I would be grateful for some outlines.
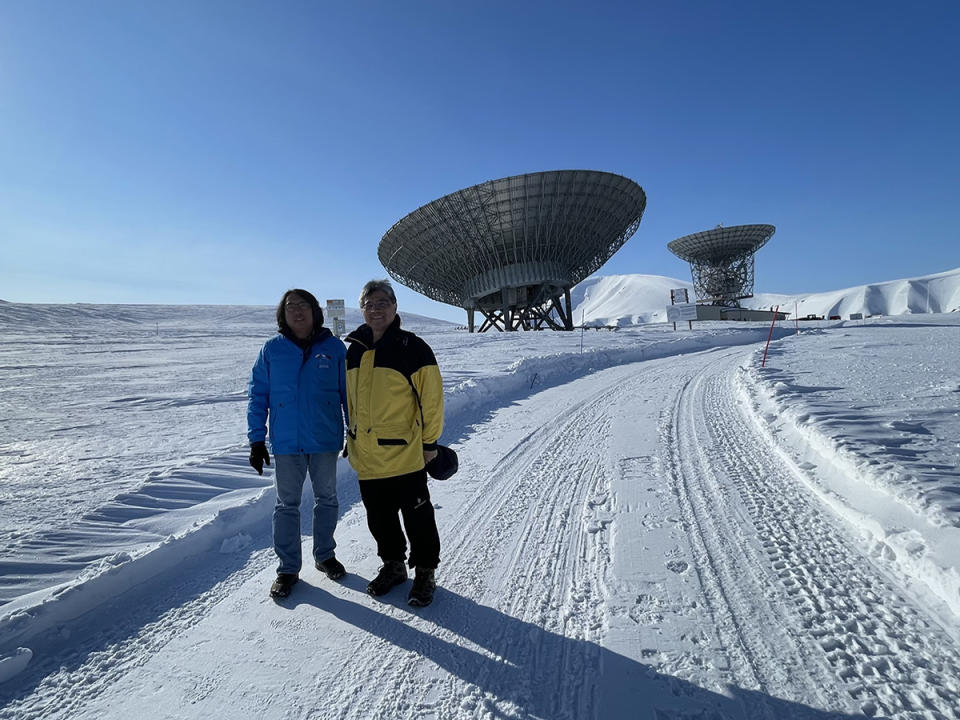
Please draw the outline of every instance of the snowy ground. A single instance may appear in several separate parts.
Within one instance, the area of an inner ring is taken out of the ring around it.
[[[269,309],[50,308],[0,305],[0,458],[3,552],[0,569],[0,718],[699,718],[960,718],[960,416],[960,320],[954,313],[826,324],[797,335],[791,322],[778,327],[765,368],[759,368],[767,327],[698,325],[693,332],[655,325],[610,332],[469,335],[423,321],[418,328],[436,350],[446,382],[447,440],[461,452],[461,471],[453,480],[431,485],[445,550],[436,602],[422,611],[406,607],[403,587],[378,601],[362,591],[378,567],[352,473],[341,461],[338,554],[352,573],[339,585],[307,567],[293,597],[277,605],[265,594],[276,567],[268,536],[272,489],[247,466],[243,442],[246,374],[271,325]]]

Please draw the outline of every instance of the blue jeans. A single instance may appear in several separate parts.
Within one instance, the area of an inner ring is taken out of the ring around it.
[[[313,515],[313,554],[316,561],[321,562],[334,556],[335,543],[333,535],[337,523],[339,510],[336,483],[337,452],[275,456],[275,484],[277,492],[277,500],[273,515],[273,530],[274,548],[279,560],[278,573],[298,574],[302,566],[300,522],[300,509],[304,479],[309,471],[314,496]]]

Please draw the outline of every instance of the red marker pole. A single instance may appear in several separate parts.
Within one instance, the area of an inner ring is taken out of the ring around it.
[[[768,349],[775,323],[777,318],[777,314],[779,309],[779,305],[775,307],[774,313],[773,320],[772,320],[764,353],[761,366],[764,367]]]

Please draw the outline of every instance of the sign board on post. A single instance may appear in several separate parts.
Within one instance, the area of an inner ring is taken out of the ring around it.
[[[675,322],[685,320],[691,321],[697,318],[697,307],[695,303],[680,303],[666,307],[668,322]]]
[[[670,294],[671,302],[671,306],[667,308],[667,322],[673,322],[675,332],[676,330],[676,321],[687,318],[689,327],[692,331],[692,320],[696,318],[696,305],[688,302],[688,292],[686,288],[680,288],[678,289],[671,289]],[[683,308],[689,306],[693,308],[691,316],[689,310],[676,310],[672,308]]]
[[[327,299],[326,304],[325,317],[326,323],[334,335],[339,336],[346,335],[345,302],[343,299]]]

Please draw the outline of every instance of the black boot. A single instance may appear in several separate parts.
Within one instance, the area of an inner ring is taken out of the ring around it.
[[[415,571],[415,576],[412,587],[408,596],[408,604],[412,606],[423,607],[429,605],[432,601],[436,586],[433,569],[417,567]]]
[[[395,560],[387,560],[381,568],[376,578],[369,583],[367,589],[368,593],[375,596],[380,596],[388,592],[391,588],[404,582],[408,577],[405,565],[403,561]]]
[[[290,593],[292,588],[298,581],[298,574],[279,573],[270,590],[270,596],[276,598],[286,598]]]
[[[315,562],[316,568],[325,574],[330,580],[337,580],[341,579],[346,575],[346,571],[343,565],[334,556],[321,562]]]

